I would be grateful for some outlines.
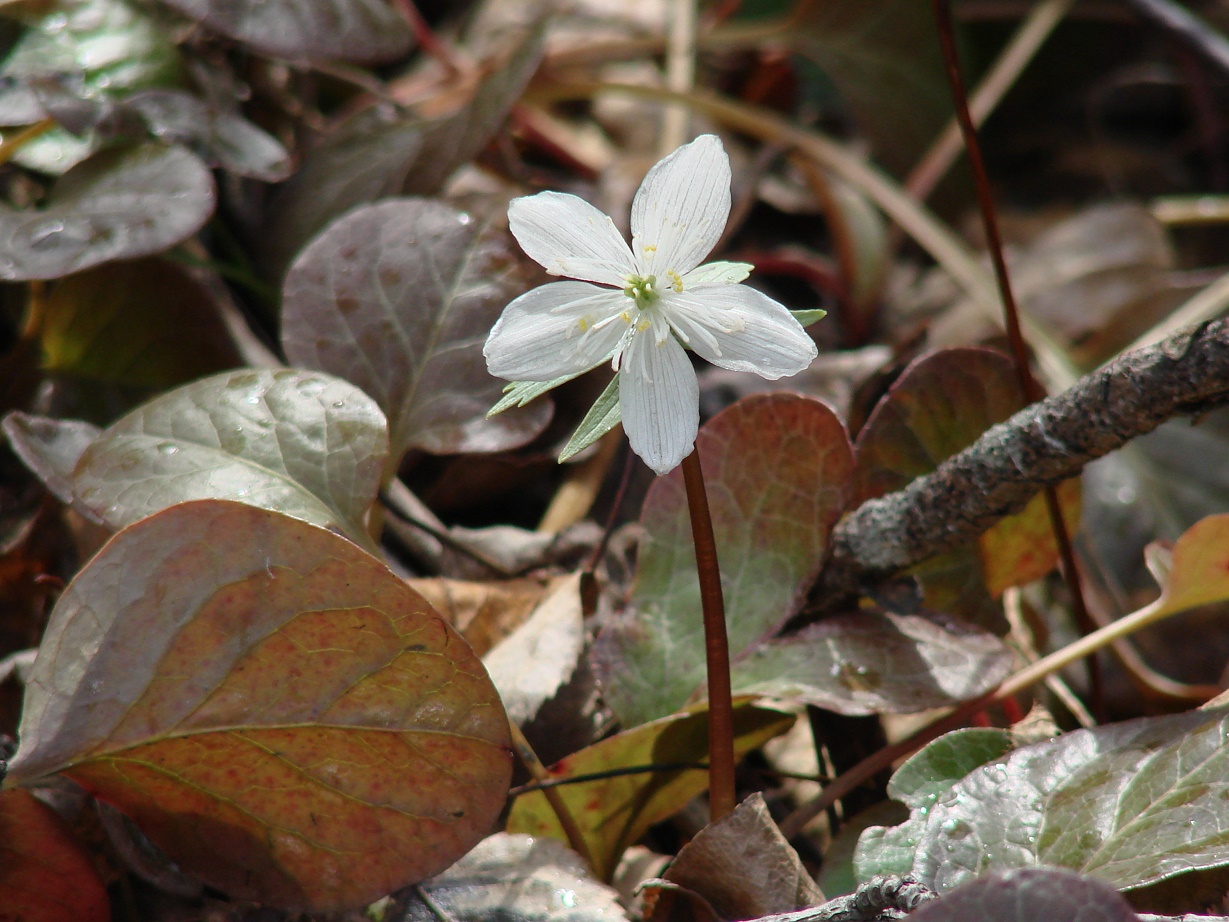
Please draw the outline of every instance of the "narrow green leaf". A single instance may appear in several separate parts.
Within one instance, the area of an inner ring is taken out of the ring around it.
[[[619,400],[618,377],[616,374],[590,409],[559,456],[559,462],[565,461],[595,442],[621,421],[621,412]]]
[[[822,309],[811,309],[809,310],[791,310],[790,312],[794,317],[803,327],[807,327],[825,317],[828,312]]]
[[[580,373],[568,375],[545,382],[512,382],[504,387],[504,395],[487,413],[487,419],[514,407],[522,407],[556,387],[577,377]]]

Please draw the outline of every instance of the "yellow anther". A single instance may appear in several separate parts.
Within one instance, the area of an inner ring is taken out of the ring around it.
[[[668,270],[667,275],[671,282],[671,286],[676,293],[680,293],[684,291],[683,281],[680,275],[674,270]]]
[[[577,323],[578,327],[582,333],[587,331],[591,325],[589,319],[585,317],[580,317]]]

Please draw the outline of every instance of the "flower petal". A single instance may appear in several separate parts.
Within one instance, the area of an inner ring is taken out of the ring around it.
[[[631,302],[623,293],[583,282],[566,281],[544,285],[523,294],[508,305],[490,333],[483,350],[491,375],[514,381],[546,381],[592,368],[611,356],[629,325],[620,316]]]
[[[622,288],[628,275],[634,273],[635,267],[627,244],[610,217],[579,197],[569,194],[549,191],[514,199],[509,206],[510,229],[525,252],[551,274],[590,281]]]
[[[677,466],[692,451],[698,429],[698,381],[685,351],[671,335],[660,344],[646,331],[634,336],[623,355],[619,376],[620,406],[624,425],[632,450],[658,474],[663,474]]]
[[[761,292],[746,285],[714,285],[689,290],[662,300],[662,310],[691,348],[711,363],[730,370],[753,372],[769,379],[792,375],[806,368],[818,356],[816,345],[798,322],[785,307]]]
[[[753,264],[738,262],[717,261],[702,265],[686,273],[682,278],[684,290],[700,285],[723,284],[739,283],[746,279],[754,268]]]
[[[658,275],[660,284],[670,284],[665,274],[670,270],[681,276],[696,267],[714,248],[725,228],[731,205],[731,173],[729,160],[719,139],[713,135],[702,135],[694,141],[679,148],[654,166],[645,177],[634,199],[631,218],[633,237],[632,249],[642,276]]]

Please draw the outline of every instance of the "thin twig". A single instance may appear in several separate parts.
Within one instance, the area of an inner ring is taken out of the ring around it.
[[[703,614],[707,671],[709,744],[709,793],[711,820],[716,821],[733,811],[736,803],[733,716],[728,641],[722,588],[716,546],[700,460],[694,449],[682,462],[683,471],[694,543]]]
[[[1003,306],[1004,320],[1018,382],[1026,401],[1031,403],[1044,398],[1045,393],[1031,373],[1029,354],[1022,332],[1019,313],[1006,261],[992,190],[979,139],[968,104],[956,43],[949,0],[932,0],[944,60],[956,114],[961,130],[973,175],[979,209]],[[1062,573],[1071,595],[1072,612],[1079,631],[1086,636],[1095,629],[1084,599],[1080,572],[1055,485],[1047,482],[1042,489],[1050,525],[1059,554]],[[1099,717],[1103,712],[1103,684],[1099,659],[1092,657],[1088,662],[1093,710]]]
[[[869,500],[844,519],[833,532],[833,555],[821,578],[818,597],[829,598],[857,592],[861,582],[902,571],[935,555],[969,543],[1004,516],[1018,511],[1044,486],[1077,475],[1085,465],[1183,413],[1202,412],[1229,400],[1229,321],[1220,320],[1183,331],[1154,346],[1129,353],[1083,378],[1067,391],[1030,406],[983,434],[975,443],[898,492]]]
[[[540,760],[515,721],[509,720],[513,746],[519,758],[531,776],[541,785],[541,789],[562,828],[571,848],[581,856],[591,870],[597,867],[588,842],[557,788],[549,785],[552,777]]]
[[[666,51],[666,84],[670,90],[681,93],[691,90],[694,86],[697,18],[696,0],[671,0],[667,5],[668,27]],[[664,108],[660,144],[660,155],[665,156],[685,142],[689,137],[688,127],[690,112],[686,105],[676,102],[668,105]]]
[[[1229,74],[1229,41],[1210,25],[1188,10],[1171,0],[1127,0],[1127,4],[1143,17],[1169,31],[1213,63],[1225,74]]]

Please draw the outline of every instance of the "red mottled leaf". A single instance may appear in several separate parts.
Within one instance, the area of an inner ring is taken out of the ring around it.
[[[1029,922],[1071,920],[1082,922],[1138,922],[1138,917],[1124,898],[1111,887],[1066,871],[1050,868],[1030,868],[1019,870],[991,873],[954,891],[949,895],[924,905],[908,917],[913,922]]]
[[[846,505],[853,454],[842,423],[825,404],[807,397],[778,393],[749,397],[716,416],[700,431],[696,447],[703,465],[722,573],[731,653],[736,654],[770,637],[796,612],[823,559],[830,530]],[[669,714],[684,705],[705,681],[705,660],[701,609],[693,546],[681,469],[656,480],[645,499],[641,520],[644,532],[630,610],[602,630],[595,662],[607,701],[627,727]]]
[[[680,764],[704,762],[708,752],[708,718],[705,710],[696,709],[691,713],[679,713],[622,732],[568,756],[549,769],[555,779],[582,776],[618,769],[651,765],[663,767],[657,771],[628,773],[557,787],[587,842],[595,862],[594,873],[608,880],[624,851],[638,840],[650,826],[681,810],[687,802],[707,788],[708,773],[704,770],[678,768]],[[793,715],[743,701],[734,702],[735,755],[738,759],[789,729]],[[540,791],[518,795],[508,819],[508,831],[567,840],[552,808]]]
[[[110,910],[106,891],[85,848],[62,819],[28,792],[20,789],[7,789],[0,793],[0,922],[109,922]]]
[[[856,443],[855,503],[900,489],[916,478],[932,472],[944,460],[967,447],[992,426],[1007,419],[1025,405],[1011,360],[1001,353],[981,348],[957,348],[928,353],[908,366],[863,426]],[[988,604],[987,593],[997,596],[1006,588],[1036,579],[1053,568],[1058,558],[1043,499],[1039,495],[1022,511],[999,522],[980,540],[980,555],[960,550],[930,560],[918,570],[930,607],[953,612],[996,629],[1004,627],[1000,615]],[[1072,530],[1078,525],[1079,503],[1078,483],[1060,489],[1065,520]]]
[[[438,453],[497,451],[525,443],[546,425],[552,408],[546,401],[487,420],[486,413],[499,398],[505,383],[488,374],[481,348],[504,307],[523,289],[503,231],[442,203],[423,199],[400,199],[360,208],[331,225],[299,256],[285,277],[281,339],[290,362],[319,369],[349,380],[374,398],[388,416],[392,456],[398,459],[411,446]]]
[[[175,505],[118,533],[69,585],[53,613],[30,680],[10,780],[21,782],[60,771],[126,813],[179,865],[232,895],[292,907],[330,909],[357,906],[444,869],[488,832],[503,804],[510,775],[507,717],[479,660],[423,599],[374,558],[332,532],[262,509],[218,500]]]

